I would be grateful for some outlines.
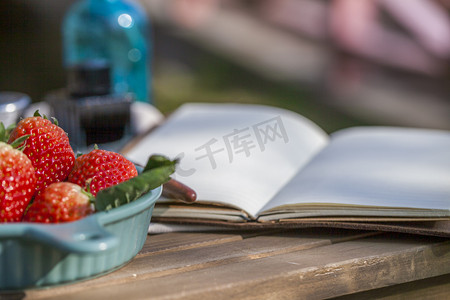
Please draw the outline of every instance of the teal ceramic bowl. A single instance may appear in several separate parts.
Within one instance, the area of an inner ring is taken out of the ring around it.
[[[147,237],[148,228],[155,203],[161,194],[162,186],[149,192],[133,202],[109,211],[100,212],[75,222],[59,224],[40,224],[26,223],[0,224],[0,291],[42,287],[71,282],[89,278],[110,272],[122,266],[134,257],[142,248]]]

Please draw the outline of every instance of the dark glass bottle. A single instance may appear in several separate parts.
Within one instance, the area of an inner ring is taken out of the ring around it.
[[[134,100],[132,93],[122,94],[115,94],[111,92],[110,75],[110,68],[108,62],[101,60],[89,60],[77,65],[73,65],[68,71],[68,84],[66,89],[62,89],[49,94],[45,99],[52,107],[61,127],[67,132],[72,146],[75,151],[85,152],[90,146],[96,144],[107,150],[118,150],[133,134],[131,126],[131,105]]]

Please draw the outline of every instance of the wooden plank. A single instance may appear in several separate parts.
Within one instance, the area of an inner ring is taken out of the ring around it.
[[[166,234],[152,235],[148,237],[143,247],[138,256],[144,255],[164,253],[165,252],[176,251],[195,248],[241,240],[244,238],[238,233],[231,234],[211,233],[168,233]]]
[[[276,255],[255,258],[247,260],[230,260],[225,264],[213,265],[200,269],[186,270],[168,277],[163,273],[158,277],[137,276],[135,280],[112,285],[90,287],[79,292],[63,295],[67,299],[87,298],[96,299],[121,298],[184,299],[212,298],[219,299],[232,299],[236,298],[251,299],[295,299],[299,298],[320,299],[364,291],[450,273],[450,241],[403,236],[383,236],[345,242]],[[240,249],[227,248],[226,254],[231,252],[246,251],[244,241],[226,244]],[[199,258],[191,252],[189,255],[187,251],[178,252],[178,257],[187,255],[187,260]],[[148,257],[153,259],[146,263],[156,264],[165,254]],[[216,246],[202,252],[200,256],[221,249]],[[159,261],[160,267],[165,263],[174,263],[166,255],[167,261]]]
[[[392,300],[415,299],[448,299],[450,294],[450,274],[445,275],[402,284],[373,290],[335,298],[334,300],[358,300],[362,299],[367,300],[375,299]]]
[[[91,280],[61,287],[56,287],[46,290],[33,290],[27,291],[27,298],[42,298],[54,295],[63,295],[80,292],[89,289],[114,285],[132,283],[138,280],[165,276],[207,268],[213,268],[217,266],[244,261],[254,260],[273,255],[328,245],[334,242],[360,238],[374,233],[351,231],[336,231],[327,229],[325,230],[305,230],[301,232],[289,231],[276,234],[271,234],[260,236],[250,233],[245,240],[233,240],[232,236],[224,234],[224,239],[229,238],[229,243],[197,243],[203,247],[184,247],[178,245],[186,245],[193,241],[200,241],[217,240],[218,235],[204,234],[166,234],[159,237],[153,235],[150,239],[149,246],[153,243],[157,246],[155,252],[145,252],[137,257],[123,268],[113,273]],[[177,251],[168,251],[164,249],[177,249]]]

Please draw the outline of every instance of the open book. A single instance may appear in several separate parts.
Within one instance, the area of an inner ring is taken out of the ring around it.
[[[144,165],[149,154],[158,153],[181,159],[174,178],[193,188],[197,192],[198,200],[193,204],[185,204],[168,199],[159,199],[152,216],[158,220],[185,220],[207,224],[214,221],[230,224],[317,222],[359,222],[425,221],[450,220],[450,131],[388,127],[358,127],[341,130],[328,136],[319,126],[294,112],[267,106],[236,104],[192,104],[183,105],[160,126],[139,141],[126,155],[131,160]]]

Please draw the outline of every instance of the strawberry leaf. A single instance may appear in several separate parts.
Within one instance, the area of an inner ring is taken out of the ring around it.
[[[9,144],[12,146],[12,147],[21,151],[25,148],[25,146],[27,145],[23,144],[30,136],[29,133],[28,135],[24,135],[18,138]],[[20,146],[21,145],[23,146]]]
[[[156,188],[170,180],[170,175],[174,173],[178,160],[172,160],[160,155],[155,155],[150,157],[147,164],[142,173],[137,176],[119,184],[102,190],[97,193],[94,203],[96,211],[101,211],[108,210],[132,202],[151,190]]]
[[[15,128],[16,124],[12,124],[5,128],[5,126],[2,121],[1,123],[0,121],[0,141],[5,143],[8,141],[11,131]]]
[[[5,142],[6,142],[6,129],[3,123],[4,122],[0,122],[0,141]]]
[[[33,115],[35,117],[42,117],[42,116],[39,112],[39,110],[36,110]]]

